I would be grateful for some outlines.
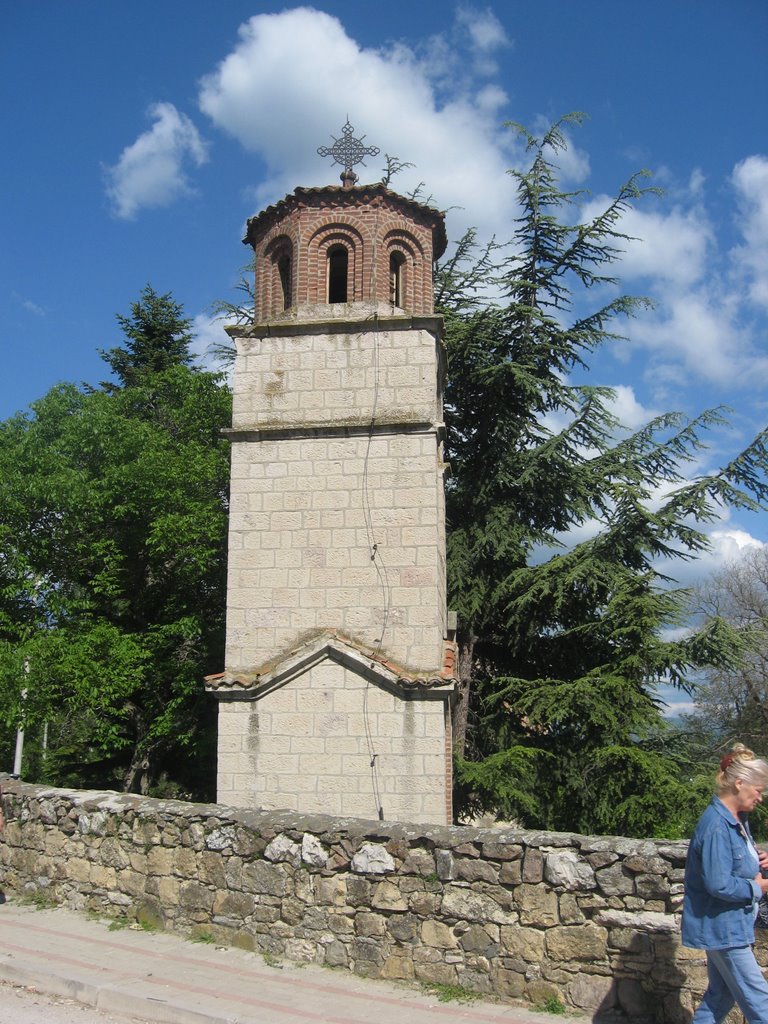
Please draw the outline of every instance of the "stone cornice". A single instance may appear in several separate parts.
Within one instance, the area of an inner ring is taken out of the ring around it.
[[[396,331],[425,330],[442,339],[443,317],[437,314],[416,316],[407,314],[382,315],[375,312],[369,316],[355,315],[340,318],[316,316],[301,320],[294,318],[276,319],[249,325],[228,325],[223,328],[232,339],[258,339],[270,337],[297,337],[336,334],[362,334],[377,331]]]
[[[445,439],[446,429],[444,423],[426,420],[408,421],[395,417],[378,416],[374,424],[369,418],[341,423],[337,421],[325,423],[316,422],[291,425],[284,422],[254,426],[242,426],[230,428],[222,428],[221,435],[232,442],[255,442],[266,440],[353,437],[390,434],[395,430],[400,434],[434,434],[440,441]]]

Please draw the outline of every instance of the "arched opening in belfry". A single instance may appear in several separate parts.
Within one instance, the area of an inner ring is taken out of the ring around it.
[[[283,253],[279,258],[277,263],[283,310],[289,309],[291,305],[291,256],[287,253]]]
[[[328,303],[344,303],[348,301],[348,251],[344,245],[334,245],[328,250],[327,263]]]
[[[401,308],[405,305],[403,299],[404,293],[404,275],[405,257],[402,252],[392,252],[390,256],[389,266],[390,282],[390,303],[395,306]]]

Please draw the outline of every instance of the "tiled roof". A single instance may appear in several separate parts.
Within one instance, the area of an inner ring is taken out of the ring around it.
[[[317,659],[326,655],[342,657],[346,654],[362,668],[366,667],[380,670],[389,682],[408,690],[451,687],[456,681],[457,644],[453,641],[444,641],[443,661],[439,672],[412,672],[388,658],[381,651],[369,647],[338,631],[326,630],[292,650],[251,672],[234,675],[225,671],[207,676],[203,679],[208,692],[221,693],[253,692],[276,685],[281,677],[306,662],[308,668]]]
[[[252,235],[252,226],[279,216],[300,205],[302,200],[311,197],[326,197],[333,206],[339,205],[340,201],[358,200],[365,201],[368,196],[387,198],[397,205],[408,209],[415,218],[422,221],[431,222],[434,242],[434,257],[438,258],[444,252],[447,245],[447,238],[444,220],[445,214],[440,210],[399,194],[380,182],[367,185],[356,185],[351,188],[336,185],[316,186],[300,186],[277,202],[267,207],[248,220],[246,235],[243,241],[248,244]]]

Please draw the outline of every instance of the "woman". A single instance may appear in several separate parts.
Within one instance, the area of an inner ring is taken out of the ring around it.
[[[768,867],[768,854],[757,851],[749,830],[747,815],[761,802],[768,779],[768,765],[739,743],[721,761],[716,780],[717,793],[699,820],[690,843],[686,864],[682,930],[683,945],[706,950],[709,985],[691,1024],[720,1024],[736,1002],[749,1024],[768,1024],[768,986],[754,957],[754,921],[759,900],[768,890],[768,880],[761,876],[761,867]]]

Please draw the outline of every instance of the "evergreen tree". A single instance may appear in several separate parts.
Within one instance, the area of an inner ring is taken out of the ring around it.
[[[138,384],[144,375],[158,373],[179,365],[189,365],[191,358],[189,351],[191,321],[183,316],[182,307],[173,300],[170,294],[158,295],[148,283],[142,291],[139,300],[133,303],[129,317],[118,314],[116,318],[126,338],[126,344],[100,353],[122,385],[126,387]],[[103,384],[104,389],[111,390],[115,385]]]
[[[723,420],[719,411],[707,412],[691,423],[676,414],[662,415],[635,434],[627,434],[609,410],[612,390],[580,382],[594,350],[619,338],[613,322],[644,309],[646,301],[620,295],[591,310],[584,310],[590,288],[603,295],[617,283],[606,271],[622,253],[621,214],[645,193],[641,176],[632,177],[605,210],[588,223],[571,223],[567,215],[581,195],[560,190],[554,158],[565,146],[564,124],[581,120],[576,114],[553,126],[541,140],[525,134],[532,161],[528,171],[514,172],[521,211],[508,254],[495,271],[503,302],[489,305],[467,297],[466,286],[486,277],[494,252],[483,252],[479,267],[467,262],[471,237],[438,277],[437,293],[445,313],[449,366],[446,400],[447,449],[454,476],[446,492],[450,603],[459,616],[461,695],[455,732],[460,807],[494,811],[537,827],[631,834],[684,832],[703,795],[687,781],[698,773],[696,752],[686,751],[664,725],[656,686],[665,682],[688,688],[693,666],[735,661],[746,640],[738,631],[716,618],[698,633],[675,641],[664,637],[686,621],[688,595],[658,573],[658,558],[693,558],[708,545],[700,526],[716,517],[718,504],[753,508],[767,496],[765,434],[720,472],[687,483],[684,472],[702,446],[701,433]],[[569,533],[581,526],[593,535],[571,545]]]

